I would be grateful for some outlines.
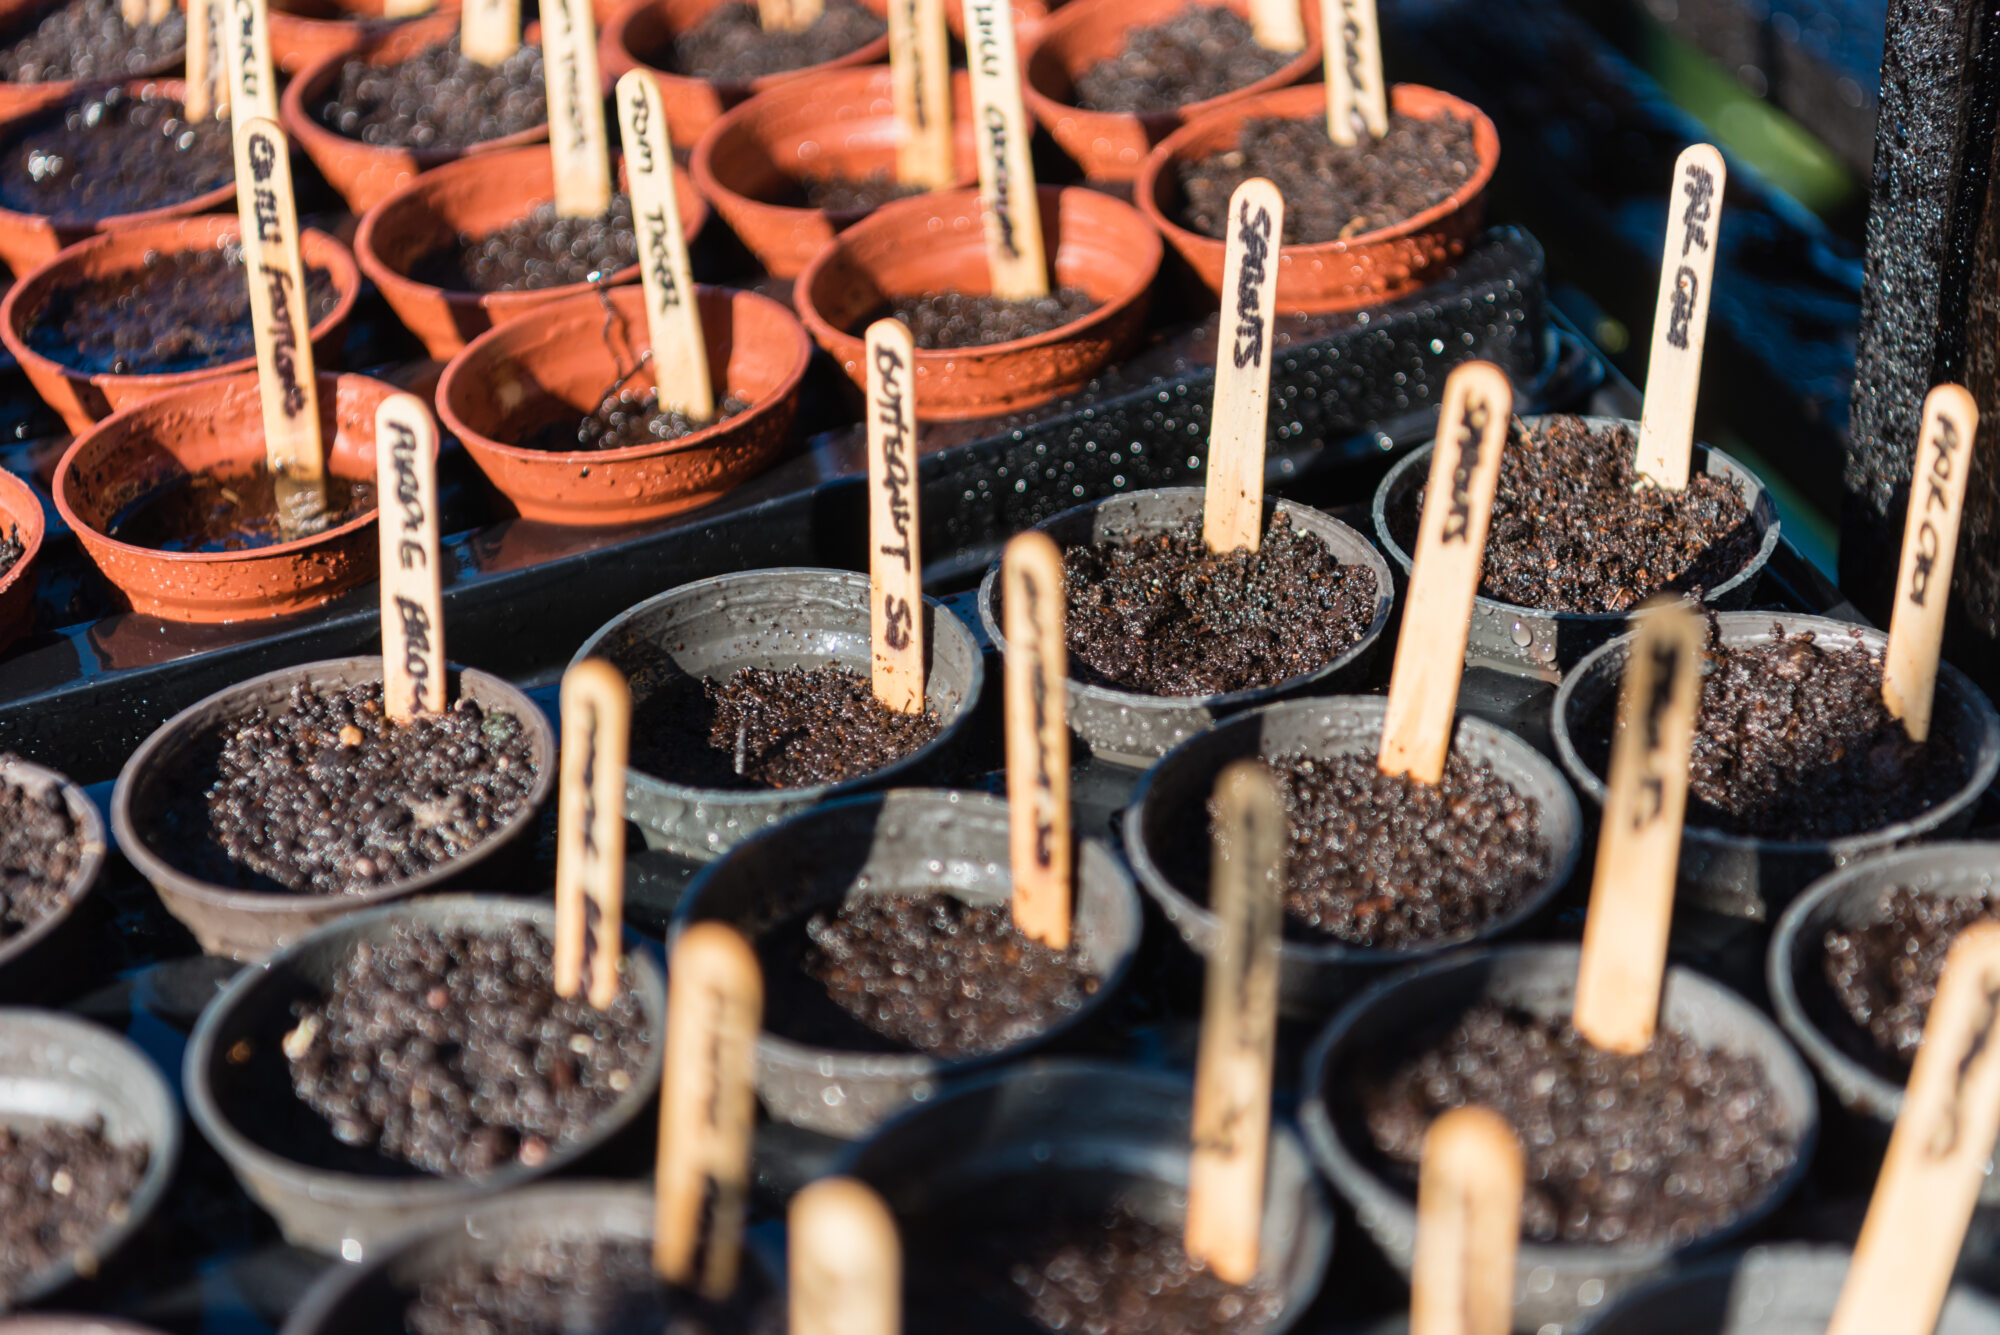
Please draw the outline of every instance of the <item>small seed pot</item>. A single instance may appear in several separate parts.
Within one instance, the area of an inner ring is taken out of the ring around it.
[[[676,933],[695,921],[722,921],[743,930],[768,958],[775,939],[813,912],[874,895],[902,895],[944,890],[968,904],[1003,904],[1011,898],[1007,804],[986,794],[899,789],[826,804],[746,841],[707,867],[691,886],[676,915]],[[1116,857],[1096,841],[1083,841],[1077,849],[1073,941],[1100,984],[1079,1010],[1041,1033],[986,1056],[951,1061],[881,1041],[874,1050],[824,1048],[792,1037],[796,1017],[769,1003],[758,1045],[758,1093],[772,1118],[848,1140],[866,1135],[904,1108],[930,1100],[949,1080],[1028,1054],[1087,1022],[1119,988],[1139,944],[1144,916],[1129,876]]]
[[[16,785],[35,795],[54,793],[68,810],[81,847],[77,868],[65,886],[59,906],[11,936],[0,936],[0,997],[29,997],[67,957],[67,939],[75,935],[70,929],[75,910],[94,889],[105,861],[106,841],[104,822],[85,793],[61,774],[12,755],[0,754],[0,785]]]
[[[33,630],[35,615],[34,595],[36,571],[46,531],[46,521],[40,497],[33,487],[20,478],[0,468],[0,533],[17,538],[24,550],[19,558],[0,575],[0,651]]]
[[[29,83],[0,80],[0,116],[41,109],[64,101],[90,84],[90,79],[55,79]],[[42,21],[61,7],[61,0],[5,0],[0,5],[0,44],[11,45],[31,34]],[[168,53],[144,67],[129,72],[138,77],[156,76],[179,70],[185,61],[185,47]]]

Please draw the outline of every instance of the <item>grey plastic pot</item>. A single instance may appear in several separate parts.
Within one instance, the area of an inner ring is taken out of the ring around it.
[[[1141,768],[1230,714],[1283,698],[1360,686],[1377,650],[1394,600],[1389,565],[1365,537],[1337,519],[1302,505],[1266,497],[1264,522],[1282,511],[1299,530],[1319,536],[1341,564],[1365,566],[1375,574],[1377,593],[1374,616],[1360,641],[1334,661],[1315,670],[1269,686],[1199,697],[1158,696],[1081,683],[1073,677],[1066,681],[1068,727],[1100,758]],[[1201,520],[1204,489],[1191,487],[1119,493],[1063,512],[1037,526],[1063,548],[1173,530]],[[1007,649],[998,611],[1000,565],[991,565],[979,589],[978,610],[986,635],[1003,657]]]
[[[497,854],[534,839],[539,814],[557,778],[554,727],[531,699],[507,682],[474,669],[452,669],[448,682],[452,701],[467,695],[484,709],[510,714],[519,719],[530,740],[537,774],[525,804],[482,843],[460,857],[423,874],[356,893],[321,895],[238,889],[207,882],[176,867],[164,814],[204,763],[204,749],[216,747],[219,728],[263,708],[280,707],[296,684],[331,691],[382,680],[379,656],[317,662],[264,674],[212,695],[169,719],[130,756],[116,783],[112,801],[112,827],[121,851],[156,889],[169,911],[190,928],[205,952],[239,960],[258,959],[338,917],[416,894],[498,879],[506,865],[477,871]]]
[[[1681,902],[1731,917],[1769,922],[1808,883],[1830,869],[1907,844],[1960,831],[1969,823],[1978,799],[2000,771],[2000,718],[1982,692],[1946,663],[1940,666],[1932,735],[1959,739],[1970,765],[1967,781],[1951,798],[1916,817],[1862,833],[1831,840],[1779,841],[1729,833],[1690,822],[1683,830],[1678,869]],[[1576,788],[1601,810],[1607,789],[1605,781],[1584,759],[1577,740],[1579,725],[1603,709],[1614,709],[1631,639],[1622,636],[1587,655],[1563,680],[1552,705],[1551,728],[1559,760]],[[1775,624],[1786,635],[1812,630],[1822,648],[1883,654],[1887,636],[1874,629],[1820,617],[1780,613],[1717,613],[1713,620],[1722,646],[1733,648],[1772,643]]]
[[[56,772],[11,755],[0,755],[0,785],[16,785],[35,795],[58,793],[77,829],[81,850],[78,867],[67,883],[57,907],[12,936],[0,938],[0,995],[9,998],[29,997],[64,959],[62,948],[73,913],[94,888],[104,864],[106,849],[105,826],[96,808],[81,789]]]
[[[1415,1232],[1414,1177],[1376,1152],[1359,1108],[1360,1091],[1395,1062],[1414,1056],[1426,1040],[1482,1000],[1536,1016],[1569,1014],[1581,951],[1573,945],[1513,945],[1464,953],[1416,967],[1363,993],[1340,1012],[1313,1043],[1304,1068],[1301,1117],[1315,1160],[1393,1264],[1408,1275]],[[1521,1242],[1516,1269],[1514,1328],[1554,1335],[1578,1329],[1622,1291],[1644,1278],[1737,1238],[1769,1215],[1806,1176],[1818,1131],[1818,1106],[1811,1074],[1775,1025],[1742,997],[1685,967],[1669,966],[1660,1015],[1662,1027],[1760,1063],[1798,1149],[1795,1162],[1768,1192],[1728,1225],[1684,1246],[1655,1245],[1618,1247]]]
[[[545,935],[554,935],[554,908],[548,903],[451,894],[357,913],[321,927],[265,961],[240,972],[203,1012],[192,1034],[183,1065],[183,1086],[191,1117],[252,1199],[274,1216],[288,1241],[303,1247],[360,1261],[372,1247],[430,1217],[576,1167],[634,1123],[659,1088],[665,996],[660,972],[627,932],[629,984],[637,993],[647,1021],[648,1064],[618,1101],[580,1139],[555,1149],[536,1167],[514,1164],[480,1177],[438,1177],[370,1150],[341,1145],[324,1122],[293,1094],[280,1041],[297,1023],[292,1004],[320,998],[359,943],[384,941],[398,924],[498,930],[515,921],[531,922]]]
[[[1466,649],[1467,662],[1481,660],[1540,674],[1552,680],[1591,650],[1628,629],[1631,613],[1554,613],[1505,603],[1482,596],[1476,596]],[[1780,524],[1774,500],[1756,476],[1737,460],[1704,444],[1694,445],[1692,470],[1733,481],[1742,495],[1760,539],[1756,553],[1738,574],[1704,593],[1703,604],[1716,609],[1748,607],[1761,576],[1780,540]],[[1433,444],[1425,444],[1398,462],[1379,484],[1372,507],[1376,538],[1407,579],[1413,558],[1392,533],[1390,517],[1427,483]],[[1624,427],[1636,432],[1638,423],[1625,419],[1585,416],[1581,420],[1593,429]],[[1519,419],[1532,432],[1551,419],[1544,415]]]
[[[1377,754],[1386,707],[1382,697],[1333,697],[1282,702],[1235,716],[1178,746],[1141,779],[1124,814],[1124,847],[1142,886],[1193,951],[1204,957],[1215,945],[1220,925],[1207,904],[1207,863],[1168,869],[1188,861],[1174,850],[1207,826],[1206,803],[1222,770],[1234,760],[1302,752],[1318,757]],[[1343,998],[1394,969],[1506,933],[1536,915],[1567,884],[1577,864],[1583,837],[1579,802],[1555,765],[1514,734],[1470,715],[1458,717],[1453,750],[1492,769],[1540,807],[1540,831],[1553,853],[1549,875],[1512,910],[1477,931],[1404,950],[1367,949],[1328,937],[1306,940],[1290,926],[1280,951],[1281,1007],[1292,1018],[1322,1019]],[[1191,871],[1201,882],[1184,883]]]
[[[94,1236],[87,1250],[24,1279],[13,1291],[12,1302],[24,1306],[49,1299],[74,1281],[94,1273],[137,1233],[162,1199],[175,1170],[181,1146],[181,1115],[170,1087],[153,1064],[134,1044],[112,1031],[74,1017],[44,1010],[0,1008],[0,1125],[21,1129],[50,1122],[78,1123],[101,1117],[106,1140],[118,1145],[143,1144],[149,1152],[148,1164],[120,1219],[107,1222]],[[0,1313],[9,1310],[5,1296],[0,1294]]]
[[[690,886],[674,919],[675,936],[692,922],[718,920],[742,929],[769,961],[779,932],[812,911],[868,896],[945,890],[968,903],[1004,903],[1011,897],[1007,803],[984,793],[901,789],[827,804],[746,841],[704,869]],[[787,1024],[797,1018],[768,1003],[757,1055],[757,1092],[771,1117],[824,1134],[848,1139],[864,1136],[908,1105],[928,1101],[947,1080],[1039,1050],[1089,1020],[1120,987],[1140,942],[1144,918],[1138,895],[1120,860],[1099,842],[1080,841],[1075,862],[1074,942],[1101,985],[1077,1012],[1032,1038],[982,1057],[954,1061],[904,1049],[841,1050],[807,1044],[790,1036]]]
[[[1174,1074],[1112,1063],[1052,1060],[1028,1063],[954,1086],[939,1100],[910,1111],[846,1154],[835,1170],[856,1176],[879,1191],[896,1217],[904,1241],[908,1329],[970,1335],[1027,1329],[981,1303],[978,1295],[950,1289],[967,1242],[995,1222],[1034,1222],[1050,1209],[1093,1218],[1114,1203],[1177,1236],[1183,1225],[1191,1132],[1192,1082]],[[1258,1277],[1285,1296],[1282,1311],[1259,1335],[1281,1335],[1297,1322],[1319,1289],[1333,1245],[1334,1217],[1299,1136],[1288,1124],[1275,1122],[1270,1137]]]
[[[640,603],[601,627],[578,649],[571,666],[590,657],[606,658],[632,681],[636,717],[658,682],[679,677],[726,678],[742,667],[785,669],[839,666],[865,677],[871,674],[869,584],[866,574],[814,568],[772,568],[724,575],[686,584]],[[626,816],[640,828],[648,847],[704,862],[760,830],[827,800],[914,779],[937,767],[958,741],[983,689],[984,669],[977,643],[962,623],[939,603],[926,597],[923,615],[929,655],[925,701],[942,723],[933,741],[893,763],[840,783],[775,790],[727,790],[690,786],[628,767]]]

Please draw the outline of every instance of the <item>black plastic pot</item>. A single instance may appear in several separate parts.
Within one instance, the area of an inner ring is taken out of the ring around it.
[[[1053,1204],[1064,1214],[1098,1215],[1114,1203],[1178,1236],[1184,1217],[1191,1128],[1191,1083],[1173,1074],[1110,1063],[1053,1060],[1029,1063],[955,1086],[938,1101],[911,1110],[847,1154],[836,1170],[857,1176],[880,1192],[897,1219],[905,1249],[907,1329],[977,1335],[1035,1329],[963,1291],[952,1292],[952,1269],[937,1263],[962,1253],[965,1239],[996,1223],[1035,1220]],[[1333,1244],[1334,1218],[1298,1133],[1280,1121],[1271,1130],[1258,1276],[1285,1296],[1283,1311],[1259,1335],[1281,1335],[1300,1318],[1318,1290]]]
[[[1476,596],[1466,651],[1467,662],[1486,661],[1554,678],[1599,645],[1628,629],[1631,613],[1589,613],[1549,612],[1501,602],[1482,596]],[[1780,524],[1774,500],[1751,470],[1720,451],[1698,443],[1693,450],[1692,471],[1724,478],[1738,486],[1760,538],[1756,553],[1736,576],[1704,592],[1703,604],[1715,609],[1748,607],[1763,571],[1780,541]],[[1392,534],[1390,518],[1427,484],[1433,445],[1427,443],[1403,458],[1387,473],[1374,496],[1373,519],[1377,539],[1407,580],[1413,556]],[[1580,419],[1593,429],[1626,426],[1636,434],[1638,423],[1625,419],[1585,416]],[[1530,432],[1552,419],[1543,415],[1519,419]]]
[[[66,961],[67,929],[79,904],[91,893],[102,870],[107,849],[103,820],[83,791],[56,772],[11,755],[0,755],[0,784],[17,785],[34,794],[57,790],[75,823],[82,848],[78,866],[56,908],[12,936],[0,938],[0,998],[27,998]]]
[[[1365,566],[1375,573],[1377,592],[1375,613],[1362,639],[1337,659],[1313,671],[1273,685],[1208,696],[1173,697],[1144,694],[1083,683],[1073,677],[1066,681],[1067,725],[1099,758],[1141,768],[1230,714],[1287,697],[1360,686],[1376,652],[1394,600],[1389,566],[1366,538],[1339,520],[1294,502],[1266,498],[1264,522],[1283,511],[1298,530],[1319,536],[1341,564]],[[1120,493],[1066,511],[1036,525],[1062,548],[1123,540],[1174,529],[1201,521],[1204,491],[1197,486]],[[990,566],[979,589],[978,612],[987,636],[1003,656],[1007,650],[998,608],[1000,565]]]
[[[555,910],[548,904],[458,894],[377,908],[323,926],[261,963],[241,971],[200,1016],[186,1051],[182,1078],[190,1115],[249,1195],[275,1218],[290,1243],[357,1261],[376,1245],[427,1218],[579,1166],[633,1124],[654,1096],[659,1085],[665,999],[661,973],[628,932],[627,969],[646,1016],[651,1059],[629,1089],[585,1137],[557,1148],[535,1168],[516,1163],[479,1177],[442,1178],[376,1152],[340,1144],[324,1122],[293,1094],[280,1041],[297,1024],[293,1003],[319,999],[359,943],[385,940],[396,925],[406,923],[495,930],[522,919],[553,936]]]
[[[1580,951],[1573,945],[1523,945],[1465,953],[1420,966],[1372,988],[1344,1008],[1314,1042],[1304,1068],[1301,1117],[1315,1160],[1392,1263],[1408,1274],[1415,1231],[1414,1175],[1376,1152],[1360,1108],[1360,1091],[1399,1061],[1415,1055],[1470,1007],[1485,1000],[1534,1015],[1568,1015],[1572,1004]],[[1810,1073],[1774,1024],[1740,996],[1686,968],[1668,969],[1661,1012],[1661,1026],[1760,1062],[1792,1132],[1798,1155],[1787,1173],[1730,1224],[1684,1246],[1584,1246],[1521,1242],[1516,1269],[1514,1328],[1556,1335],[1582,1328],[1608,1301],[1643,1278],[1728,1243],[1767,1217],[1806,1176],[1818,1130],[1818,1102]]]
[[[1682,902],[1724,915],[1768,922],[1807,884],[1830,869],[1907,844],[1959,832],[1969,823],[1978,799],[2000,771],[2000,718],[1982,692],[1949,664],[1940,667],[1932,735],[1958,739],[1969,762],[1968,780],[1950,799],[1914,818],[1833,840],[1775,841],[1709,829],[1690,821],[1683,831],[1678,872]],[[1575,737],[1580,723],[1603,709],[1614,709],[1631,640],[1622,636],[1590,653],[1563,679],[1551,709],[1551,727],[1559,759],[1577,789],[1601,810],[1607,788],[1604,779],[1584,761]],[[1775,625],[1784,636],[1813,630],[1822,649],[1882,654],[1887,643],[1884,632],[1822,617],[1766,612],[1719,613],[1714,619],[1722,645],[1733,648],[1773,643]]]
[[[726,678],[742,667],[782,669],[840,666],[867,678],[872,673],[867,575],[809,568],[777,568],[728,574],[687,584],[638,604],[600,628],[578,650],[571,665],[591,656],[606,658],[633,682],[636,710],[653,683],[677,677]],[[910,781],[938,767],[952,749],[978,701],[985,677],[980,651],[969,630],[940,604],[927,597],[924,611],[929,660],[925,702],[941,718],[941,731],[929,744],[891,764],[841,783],[775,790],[723,790],[690,786],[627,768],[626,817],[638,825],[649,847],[704,862],[770,825],[832,798]]]
[[[1335,697],[1283,702],[1238,715],[1179,745],[1141,779],[1124,814],[1125,849],[1141,884],[1192,950],[1205,956],[1217,939],[1220,924],[1207,905],[1207,866],[1169,869],[1178,860],[1169,850],[1187,840],[1189,828],[1206,829],[1205,805],[1222,770],[1234,760],[1302,752],[1321,757],[1378,753],[1386,702],[1381,697]],[[1583,839],[1578,802],[1556,766],[1516,735],[1467,714],[1458,719],[1453,749],[1490,766],[1499,776],[1541,806],[1541,832],[1553,852],[1550,874],[1511,912],[1470,933],[1404,950],[1366,949],[1323,936],[1307,940],[1304,929],[1289,927],[1281,948],[1281,1007],[1294,1018],[1323,1018],[1341,999],[1392,970],[1505,933],[1531,919],[1566,885],[1574,871]],[[1201,880],[1186,883],[1190,871]]]
[[[1011,895],[1006,802],[986,794],[904,789],[828,804],[744,842],[705,869],[690,886],[673,923],[675,934],[696,921],[717,920],[735,925],[761,946],[811,912],[865,896],[945,890],[968,903],[1004,903]],[[883,1044],[871,1050],[841,1050],[809,1045],[790,1036],[788,1025],[797,1018],[768,1002],[757,1057],[758,1094],[772,1118],[842,1139],[864,1136],[911,1103],[926,1102],[950,1079],[1025,1055],[1057,1040],[1089,1019],[1118,991],[1139,944],[1144,920],[1140,900],[1121,862],[1100,843],[1081,840],[1076,854],[1074,941],[1101,983],[1078,1012],[1032,1038],[983,1057],[950,1060]]]
[[[240,960],[257,959],[342,916],[420,893],[500,880],[512,857],[480,871],[500,853],[534,840],[539,814],[554,787],[557,755],[554,727],[530,698],[509,683],[474,669],[451,669],[448,687],[452,701],[467,695],[484,709],[518,717],[533,749],[536,777],[524,806],[466,854],[425,873],[360,892],[323,895],[237,889],[204,881],[174,866],[174,836],[165,814],[220,744],[219,729],[262,708],[280,708],[296,684],[328,692],[381,680],[380,657],[360,657],[313,663],[263,674],[206,698],[166,721],[132,754],[120,773],[112,798],[112,828],[122,852],[155,887],[169,911],[189,927],[205,952]]]

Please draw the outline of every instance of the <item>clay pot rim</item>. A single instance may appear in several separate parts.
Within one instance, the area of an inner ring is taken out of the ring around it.
[[[0,575],[0,595],[4,595],[19,581],[30,574],[46,538],[46,518],[39,495],[29,483],[4,469],[0,469],[0,520],[20,529],[24,551],[16,562]]]
[[[17,756],[0,754],[0,782],[23,786],[52,785],[61,793],[73,820],[78,824],[81,855],[77,869],[64,886],[59,905],[13,936],[0,941],[0,974],[29,955],[44,940],[57,930],[95,889],[109,848],[104,821],[83,790],[65,775]]]
[[[489,452],[500,457],[562,468],[635,462],[708,448],[726,431],[739,430],[757,416],[775,409],[797,391],[811,359],[812,341],[801,327],[792,364],[777,386],[740,413],[670,441],[655,442],[602,451],[549,452],[497,441],[465,424],[451,406],[453,389],[476,357],[499,356],[490,351],[491,343],[503,335],[518,334],[511,319],[480,334],[447,364],[439,380],[435,398],[437,413],[448,430],[476,452]],[[695,290],[727,298],[733,304],[740,300],[766,304],[798,324],[784,305],[755,291],[696,283]],[[593,309],[600,309],[595,290],[539,308],[529,319],[541,323],[566,312],[562,309],[588,302]],[[628,285],[605,292],[613,302],[638,300],[643,304],[643,289]]]
[[[712,88],[725,103],[732,99],[740,101],[791,80],[832,70],[875,66],[888,59],[889,38],[886,34],[834,59],[796,69],[759,76],[747,82],[715,80],[663,69],[640,59],[626,41],[630,24],[638,16],[662,9],[670,0],[629,0],[602,26],[600,43],[632,68],[645,70],[656,78]],[[888,0],[857,0],[861,7],[886,19]],[[674,36],[680,31],[669,27],[662,18],[662,25]],[[710,11],[731,0],[720,0]]]

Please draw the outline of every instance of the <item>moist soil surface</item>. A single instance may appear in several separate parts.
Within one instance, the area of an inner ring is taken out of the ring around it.
[[[564,285],[604,281],[621,269],[637,264],[638,251],[629,196],[618,192],[606,213],[588,218],[560,217],[552,201],[539,204],[527,215],[479,238],[462,234],[452,242],[419,257],[409,268],[410,279],[451,291],[485,293],[539,290]]]
[[[1253,118],[1244,122],[1237,147],[1204,159],[1175,164],[1183,198],[1175,219],[1191,231],[1217,239],[1226,238],[1231,195],[1245,180],[1263,176],[1277,185],[1285,200],[1284,244],[1306,244],[1346,239],[1394,225],[1443,201],[1475,176],[1477,163],[1471,124],[1448,115],[1426,121],[1391,113],[1388,135],[1378,142],[1338,146],[1327,135],[1324,119]]]
[[[107,535],[121,542],[158,551],[190,553],[240,552],[273,546],[289,540],[281,530],[274,477],[261,462],[253,472],[228,477],[207,473],[187,474],[129,503],[107,526]],[[374,481],[344,479],[329,473],[325,475],[327,497],[325,529],[338,526],[376,509]]]
[[[255,356],[255,337],[240,244],[205,249],[148,253],[141,267],[56,287],[47,294],[27,330],[28,346],[57,363],[85,373],[125,375],[168,374],[203,369]],[[331,315],[340,300],[331,273],[323,267],[306,270],[309,322],[312,326]]]
[[[926,193],[926,187],[899,182],[889,172],[879,172],[862,179],[810,176],[787,178],[787,187],[767,203],[788,207],[817,209],[837,213],[866,213],[897,200]]]
[[[1797,1150],[1768,1079],[1756,1060],[1706,1048],[1684,1035],[1662,1028],[1649,1048],[1633,1056],[1601,1051],[1578,1035],[1566,1017],[1541,1019],[1482,1003],[1469,1011],[1443,1038],[1359,1095],[1376,1149],[1414,1173],[1428,1126],[1442,1112],[1472,1103],[1492,1108],[1514,1126],[1527,1155],[1522,1237],[1533,1241],[1607,1245],[1684,1244],[1729,1224],[1764,1197],[1795,1160]]]
[[[1268,686],[1320,669],[1358,644],[1374,618],[1378,596],[1374,573],[1367,566],[1342,566],[1321,537],[1294,527],[1287,514],[1274,514],[1255,554],[1238,548],[1218,555],[1206,548],[1197,522],[1157,534],[1066,548],[1063,553],[1066,639],[1072,677],[1086,683],[1169,698],[1200,696]]]
[[[120,1146],[107,1142],[101,1121],[82,1124],[50,1121],[32,1129],[12,1129],[0,1124],[0,1303],[7,1303],[38,1275],[89,1248],[102,1228],[127,1218],[129,1200],[143,1178],[150,1156],[144,1145]]]
[[[1138,114],[1171,111],[1186,105],[1225,95],[1275,74],[1299,54],[1270,50],[1257,43],[1250,22],[1220,5],[1194,4],[1164,23],[1129,29],[1124,47],[1116,55],[1079,74],[1073,82],[1074,104],[1089,110]]]
[[[1879,1052],[1906,1068],[1914,1060],[1949,948],[1960,932],[1977,923],[2000,918],[2000,905],[1990,893],[1965,896],[1933,895],[1898,886],[1888,898],[1880,919],[1863,927],[1830,930],[1825,933],[1823,965],[1827,981],[1842,1006]]]
[[[1062,287],[1043,297],[1012,299],[947,291],[900,298],[875,311],[854,326],[857,333],[875,320],[892,315],[909,327],[916,349],[939,350],[984,346],[1038,336],[1080,320],[1100,304],[1081,288]]]
[[[139,97],[111,88],[48,110],[14,128],[0,152],[0,206],[17,212],[94,220],[178,204],[226,185],[234,179],[233,152],[226,120],[187,123],[179,100],[160,93]]]
[[[68,0],[43,16],[32,30],[12,36],[0,51],[0,80],[21,85],[76,79],[120,79],[142,75],[180,57],[186,44],[186,18],[177,6],[159,23],[142,22],[136,28],[125,23],[119,0]]]
[[[357,945],[321,1001],[293,1006],[298,1023],[283,1040],[293,1089],[345,1145],[369,1148],[438,1176],[477,1176],[516,1162],[531,1167],[587,1133],[645,1074],[649,1062],[645,1016],[635,992],[625,986],[609,1010],[596,1011],[582,995],[563,1000],[553,993],[552,942],[529,923],[482,930],[399,924],[384,942]]]
[[[377,66],[356,57],[342,67],[337,84],[319,98],[311,113],[328,129],[370,145],[437,151],[457,151],[543,125],[547,120],[541,48],[525,43],[493,68],[461,56],[455,36],[393,65]]]
[[[519,443],[522,448],[558,453],[615,450],[676,440],[743,413],[751,403],[731,394],[717,404],[717,417],[699,421],[680,409],[660,410],[656,389],[630,390],[620,386],[610,389],[591,413],[577,415],[572,408],[526,433]]]
[[[26,546],[20,536],[18,525],[10,525],[4,532],[0,532],[0,576],[4,576],[26,553]]]
[[[82,833],[59,786],[29,788],[0,778],[0,943],[23,931],[61,907],[73,891],[70,883],[81,865],[84,851]]]
[[[798,32],[765,33],[754,5],[727,2],[709,13],[695,28],[674,36],[669,45],[636,53],[643,63],[678,74],[725,83],[744,84],[765,76],[797,70],[839,59],[887,34],[887,21],[851,0],[826,0],[822,14],[807,28]]]

